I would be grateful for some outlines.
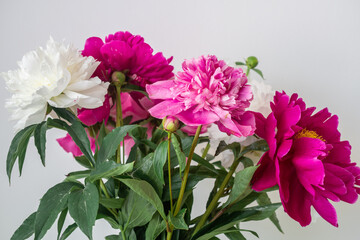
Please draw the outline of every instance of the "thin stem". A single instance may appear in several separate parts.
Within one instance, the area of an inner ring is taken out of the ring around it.
[[[107,198],[111,199],[109,198],[111,198],[104,183],[103,182],[101,178],[100,181],[100,187],[102,190],[106,197]],[[117,214],[116,211],[110,208],[106,208],[115,216],[113,217],[117,218]]]
[[[187,161],[187,163],[184,171],[184,175],[182,179],[182,183],[178,199],[177,200],[176,207],[173,215],[176,216],[180,210],[184,194],[186,186],[188,176],[190,168],[190,165],[198,140],[201,130],[202,126],[201,124],[200,126],[198,126],[196,133],[193,140],[192,144]],[[167,233],[167,240],[171,240],[173,232],[174,226],[170,224],[170,228]]]
[[[247,65],[246,75],[248,78],[250,71],[251,68],[248,66]]]
[[[208,142],[206,146],[202,155],[202,158],[204,158],[204,160],[210,148],[210,142]]]
[[[173,214],[174,213],[173,204],[172,187],[171,176],[171,155],[170,151],[171,141],[171,132],[168,132],[168,174],[169,188],[170,198],[170,202],[171,214]]]
[[[125,240],[126,240],[125,231],[123,229],[119,229],[121,230],[122,239]]]
[[[121,104],[121,86],[118,86],[117,84],[116,89],[117,94],[116,97],[116,127],[119,127],[123,125],[122,111]],[[119,145],[116,154],[116,161],[117,163],[121,163],[121,147],[119,143]],[[123,161],[124,163],[124,158]]]
[[[199,126],[198,127],[195,136],[193,140],[189,155],[187,161],[182,182],[180,191],[176,206],[174,213],[174,216],[176,216],[180,210],[186,186],[188,176],[190,168],[191,161],[198,141],[199,136],[201,131],[202,125],[201,125]]]
[[[193,234],[197,233],[205,223],[207,219],[216,206],[218,201],[222,195],[224,191],[224,190],[240,162],[241,158],[235,160],[230,168],[230,170],[226,176],[219,189],[215,196],[213,198],[206,211],[202,217],[197,225]]]

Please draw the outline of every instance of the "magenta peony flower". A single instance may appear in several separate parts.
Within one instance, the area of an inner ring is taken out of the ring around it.
[[[295,94],[290,97],[284,93],[277,92],[271,105],[272,112],[266,119],[260,114],[256,114],[256,134],[265,139],[269,146],[269,150],[262,156],[259,167],[255,173],[253,180],[253,190],[260,191],[278,184],[280,196],[285,211],[303,226],[310,224],[311,220],[310,210],[311,206],[327,221],[334,226],[338,226],[336,211],[329,201],[344,201],[348,203],[353,203],[358,199],[360,180],[360,168],[350,161],[351,145],[346,141],[340,141],[340,134],[338,130],[338,116],[330,114],[326,108],[314,114],[315,108],[306,108],[304,101]]]
[[[94,109],[85,109],[87,108],[78,109],[78,115],[77,115],[80,121],[84,123],[86,125],[91,126],[99,122],[100,123],[104,121],[106,123],[110,114],[110,108],[111,110],[110,103],[110,99],[108,95],[106,95],[105,98],[104,102],[102,106]]]
[[[252,113],[244,111],[250,104],[252,98],[251,87],[247,83],[247,79],[245,73],[240,69],[236,69],[229,66],[222,60],[219,61],[215,56],[202,56],[197,59],[187,60],[182,64],[183,72],[179,72],[177,76],[174,80],[170,80],[158,82],[145,87],[151,99],[159,99],[164,100],[149,109],[150,114],[157,118],[163,118],[167,116],[174,116],[187,125],[194,126],[216,123],[221,131],[238,136],[246,136],[254,134],[255,121]]]
[[[94,74],[104,81],[110,81],[111,75],[113,71],[123,71],[133,81],[131,82],[144,88],[146,84],[169,79],[173,77],[173,67],[169,64],[172,60],[172,58],[166,59],[161,52],[153,54],[153,50],[144,40],[141,36],[132,34],[128,32],[116,32],[115,34],[111,34],[105,38],[105,44],[100,38],[96,37],[88,38],[85,44],[85,47],[82,53],[85,56],[92,56],[101,63]]]

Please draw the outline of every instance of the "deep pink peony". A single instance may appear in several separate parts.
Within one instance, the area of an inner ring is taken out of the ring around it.
[[[264,154],[259,163],[260,165],[253,178],[253,190],[260,191],[278,184],[280,196],[285,211],[303,226],[310,224],[311,220],[310,210],[311,206],[327,221],[334,226],[338,226],[336,211],[329,200],[353,203],[358,199],[360,180],[360,168],[350,161],[351,146],[348,141],[340,141],[340,134],[338,130],[338,116],[330,114],[326,108],[314,114],[315,108],[306,108],[304,101],[295,94],[290,97],[284,93],[277,92],[271,105],[272,112],[266,119],[260,114],[256,114],[256,134],[266,140],[270,149]]]
[[[111,75],[113,71],[123,71],[129,77],[133,84],[143,87],[147,84],[156,82],[162,80],[167,80],[173,77],[173,67],[169,64],[173,58],[166,59],[161,52],[153,54],[153,49],[146,43],[144,41],[143,37],[126,32],[117,32],[107,36],[104,43],[101,38],[95,37],[88,38],[85,44],[85,47],[82,53],[85,56],[92,56],[101,63],[94,74],[104,81],[110,81]]]
[[[204,125],[216,123],[221,131],[238,136],[247,136],[253,134],[255,126],[255,121],[252,113],[244,111],[250,104],[252,97],[251,87],[247,83],[247,79],[245,74],[241,69],[237,69],[229,66],[223,61],[218,59],[214,56],[202,56],[197,59],[187,60],[182,64],[183,72],[178,73],[174,80],[162,81],[146,86],[146,89],[151,99],[161,99],[162,101],[154,106],[149,111],[151,115],[157,118],[163,118],[167,116],[174,116],[187,125],[192,126]]]

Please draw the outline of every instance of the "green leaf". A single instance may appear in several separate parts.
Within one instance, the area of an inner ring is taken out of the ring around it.
[[[139,92],[143,94],[148,98],[149,98],[149,97],[146,91],[144,91],[144,89],[136,85],[128,84],[127,84],[121,88],[121,91],[124,92]]]
[[[261,206],[267,205],[271,204],[271,201],[267,194],[268,193],[262,192],[258,198],[257,199],[258,204]],[[280,232],[283,233],[283,231],[280,225],[280,223],[277,217],[275,211],[269,218]]]
[[[52,225],[61,211],[66,208],[71,190],[75,187],[82,187],[81,185],[73,182],[62,182],[49,189],[42,198],[40,202],[37,212],[35,223],[35,240],[41,239]]]
[[[179,169],[182,173],[185,168],[186,162],[186,157],[184,153],[183,153],[181,149],[180,144],[175,134],[172,134],[171,139],[172,144],[174,148],[175,152],[176,153],[179,164]]]
[[[43,165],[45,166],[45,154],[46,140],[47,122],[45,121],[37,125],[34,132],[34,141],[41,159]]]
[[[124,173],[132,171],[134,163],[133,162],[128,164],[118,164],[113,161],[103,161],[105,162],[100,162],[96,165],[95,169],[91,172],[89,178],[88,176],[89,181],[93,182],[99,179],[104,178],[108,178],[120,175]]]
[[[258,69],[251,69],[260,75],[262,79],[264,79],[262,71]]]
[[[72,223],[74,224],[68,226],[63,233],[59,239],[60,240],[64,240],[68,238],[66,237],[69,237],[74,230],[78,227],[76,223]]]
[[[251,191],[250,187],[249,187],[252,177],[256,170],[258,166],[252,166],[254,167],[250,167],[243,169],[243,170],[236,173],[234,183],[229,197],[227,201],[224,205],[224,207],[230,204],[238,201],[247,196]],[[250,189],[249,192],[245,190]]]
[[[156,210],[152,204],[144,198],[137,194],[132,191],[130,191],[121,210],[122,217],[125,222],[126,222],[123,230],[126,231],[127,229],[131,229],[135,227],[142,226],[148,223],[152,218],[152,217],[156,211]]]
[[[69,122],[72,123],[76,121],[78,121],[76,116],[71,112],[68,110],[64,108],[58,108],[52,107],[52,108],[59,117],[64,119]]]
[[[123,205],[125,200],[124,198],[119,198],[115,199],[111,198],[112,199],[104,198],[100,198],[99,202],[101,202],[99,203],[105,207],[110,208],[120,209]]]
[[[237,65],[240,66],[247,65],[245,63],[238,61],[234,63]]]
[[[81,156],[75,157],[75,160],[82,166],[89,169],[93,167],[90,161],[83,155]]]
[[[218,146],[215,153],[215,156],[217,156],[222,152],[226,150],[230,150],[232,151],[234,155],[234,159],[237,159],[239,156],[241,150],[241,146],[240,143],[235,142],[230,144],[226,144],[225,141],[221,141]]]
[[[138,127],[140,127],[136,125],[128,125],[116,128],[111,132],[104,138],[99,150],[97,158],[97,162],[103,162],[108,159],[115,154],[116,149],[117,150],[118,146],[125,136],[132,130]]]
[[[184,219],[185,213],[186,213],[186,209],[181,209],[177,215],[175,216],[173,216],[170,212],[170,221],[173,225],[176,228],[174,229],[179,229],[188,230],[189,228]]]
[[[154,169],[156,174],[158,178],[162,184],[165,184],[164,177],[164,171],[163,169],[167,159],[167,149],[168,141],[164,141],[159,144],[154,153]]]
[[[261,206],[257,206],[243,209],[242,211],[246,212],[247,211],[251,211],[256,210],[257,212],[257,213],[250,216],[245,219],[244,221],[256,221],[265,219],[270,217],[275,211],[277,209],[283,204],[280,203],[273,203],[275,204],[270,204]]]
[[[7,174],[10,182],[11,174],[12,170],[17,158],[19,159],[19,164],[20,176],[23,164],[27,146],[29,141],[29,139],[33,133],[37,125],[30,125],[16,134],[11,143],[10,146],[7,157],[6,166]]]
[[[259,212],[256,210],[250,210],[248,211],[243,211],[235,212],[230,214],[226,214],[226,213],[222,215],[215,220],[201,228],[191,239],[192,240],[206,240],[211,238],[212,237],[225,232],[232,227],[237,224],[241,221]]]
[[[88,177],[91,171],[92,170],[83,170],[81,171],[77,171],[69,173],[64,181],[75,181],[75,180]]]
[[[161,200],[152,186],[147,182],[142,180],[132,179],[125,179],[117,178],[126,185],[132,190],[139,195],[151,203],[156,209],[164,220],[166,221],[166,216],[165,214],[163,205]]]
[[[234,227],[229,229],[234,231],[232,231],[224,233],[226,237],[230,240],[246,240],[246,238],[242,235],[240,231]]]
[[[165,221],[161,218],[159,214],[155,214],[149,223],[146,229],[145,236],[145,240],[153,240],[157,238],[160,234],[162,232],[166,229],[166,225]]]
[[[264,140],[259,140],[245,147],[241,153],[241,157],[242,156],[247,153],[251,151],[259,151],[266,152],[269,148],[267,142]]]
[[[14,233],[11,238],[11,240],[23,240],[27,239],[33,235],[34,231],[34,227],[36,215],[36,212],[34,212],[27,218],[24,221],[21,225]]]
[[[124,239],[120,236],[122,235],[109,235],[105,237],[105,240],[122,240]]]
[[[58,234],[57,239],[59,239],[61,234],[62,229],[65,221],[66,216],[68,212],[68,208],[65,208],[61,213],[59,217],[57,226]]]
[[[95,224],[95,222],[99,205],[99,195],[97,187],[92,183],[87,183],[84,189],[80,190],[76,190],[71,193],[69,197],[69,200],[68,204],[69,212],[71,216],[82,231],[89,239],[92,239],[92,229]]]
[[[86,132],[84,128],[80,122],[78,121],[74,121],[71,126],[65,124],[65,127],[67,131],[81,151],[91,162],[94,166],[95,160],[92,151],[90,147],[90,142]]]

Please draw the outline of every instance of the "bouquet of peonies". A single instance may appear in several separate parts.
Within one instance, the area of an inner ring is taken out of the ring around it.
[[[50,38],[46,47],[27,53],[19,64],[19,69],[2,74],[12,95],[5,105],[11,111],[17,133],[11,143],[7,158],[7,173],[10,179],[13,167],[17,161],[21,173],[29,140],[32,136],[41,160],[45,164],[46,131],[53,128],[64,130],[66,135],[56,141],[85,169],[68,173],[64,181],[50,188],[41,199],[38,209],[25,220],[12,236],[14,240],[26,239],[33,235],[41,240],[57,219],[58,239],[66,239],[77,227],[91,240],[95,220],[105,219],[120,234],[107,236],[106,240],[163,239],[217,239],[217,235],[224,234],[230,239],[244,239],[243,232],[257,233],[239,227],[241,222],[268,219],[282,232],[275,210],[282,205],[289,216],[304,226],[311,223],[311,206],[331,225],[338,226],[336,212],[329,200],[354,203],[360,193],[360,168],[350,160],[351,147],[348,141],[341,141],[338,126],[338,117],[325,109],[316,112],[314,107],[308,107],[297,94],[288,95],[284,92],[273,93],[270,86],[256,80],[248,81],[249,72],[255,72],[262,76],[256,57],[250,57],[244,62],[236,62],[237,69],[211,55],[184,61],[180,72],[174,75],[170,57],[166,59],[162,53],[155,53],[142,37],[128,32],[117,32],[106,37],[105,42],[97,36],[87,39],[84,49],[80,51]],[[214,186],[207,197],[206,210],[202,215],[193,218],[192,214],[194,186],[206,178],[214,179]],[[267,195],[268,191],[278,191],[282,203],[272,203]],[[74,224],[64,227],[66,217],[72,217]]]

